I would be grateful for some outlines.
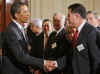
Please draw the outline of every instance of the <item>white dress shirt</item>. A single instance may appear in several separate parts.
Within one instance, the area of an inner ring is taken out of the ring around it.
[[[54,30],[57,32],[56,37],[59,33],[60,32],[61,32],[64,27],[63,25],[58,31]]]
[[[80,24],[80,26],[78,28],[78,36],[80,32],[84,26],[86,22],[86,20],[83,20],[82,24]]]
[[[23,34],[23,35],[26,41],[26,39],[24,29],[24,27],[15,20],[13,18],[13,22],[16,23],[16,24]]]

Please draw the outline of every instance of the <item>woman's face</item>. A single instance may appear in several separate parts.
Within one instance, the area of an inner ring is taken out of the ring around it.
[[[50,30],[50,25],[51,25],[49,21],[45,22],[44,21],[42,28],[44,32],[49,32]]]

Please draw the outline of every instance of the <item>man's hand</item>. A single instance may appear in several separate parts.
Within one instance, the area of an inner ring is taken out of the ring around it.
[[[45,60],[44,67],[44,69],[47,73],[49,70],[49,72],[57,68],[57,63],[58,62],[54,61]]]

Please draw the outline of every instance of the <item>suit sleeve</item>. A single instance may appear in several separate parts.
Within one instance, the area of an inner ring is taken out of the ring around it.
[[[64,69],[66,66],[66,56],[64,56],[62,57],[57,59],[57,63],[58,65],[57,69],[60,70],[64,70]]]
[[[100,41],[100,39],[98,39],[97,39],[97,37],[96,33],[97,35],[96,30],[93,30],[90,34],[89,32],[88,39],[88,48],[89,46],[88,50],[90,61],[90,67],[91,71],[90,69],[91,73],[92,74],[96,74],[100,73],[99,69],[100,71],[100,48],[98,46],[100,43],[98,44],[97,44],[97,40],[98,40],[99,40],[98,42],[100,42]],[[100,33],[98,33],[98,35],[99,37],[100,38]]]
[[[96,32],[96,41],[97,45],[99,48],[100,50],[100,30],[97,29]]]
[[[10,30],[6,32],[6,40],[10,50],[9,50],[12,54],[12,55],[14,58],[15,59],[19,62],[23,64],[27,65],[31,64],[33,67],[36,66],[40,68],[43,68],[43,60],[41,59],[36,58],[29,55],[28,52],[24,51],[26,49],[22,49],[24,48],[22,47],[20,42],[17,38],[17,37],[16,33],[11,30]]]
[[[72,56],[71,55],[67,55],[62,57],[61,57],[57,59],[57,63],[58,65],[57,69],[61,71],[64,71],[70,73],[70,72],[72,69]]]
[[[3,42],[2,37],[2,32],[0,32],[0,48],[2,48],[2,40]]]

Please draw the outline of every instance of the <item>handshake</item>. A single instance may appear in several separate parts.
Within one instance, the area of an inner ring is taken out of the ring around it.
[[[45,60],[44,63],[44,71],[47,72],[53,71],[53,70],[57,68],[57,66],[58,66],[56,61]]]

